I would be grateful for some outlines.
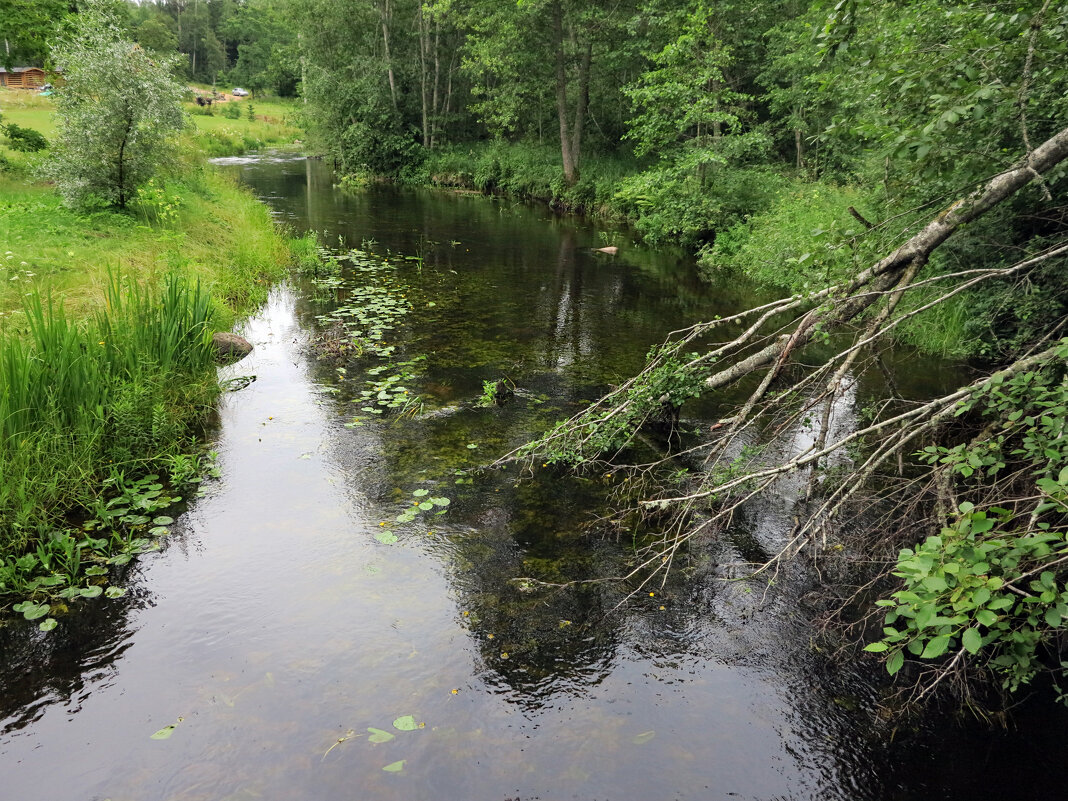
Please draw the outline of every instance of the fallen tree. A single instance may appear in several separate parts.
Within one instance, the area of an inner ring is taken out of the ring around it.
[[[837,612],[862,602],[885,608],[885,620],[866,650],[885,654],[888,672],[896,675],[910,654],[920,667],[910,687],[919,700],[947,679],[987,673],[1011,691],[1048,668],[1059,673],[1057,648],[1068,619],[1068,446],[1062,433],[1068,400],[1068,317],[1052,321],[1014,360],[938,398],[912,403],[899,397],[879,351],[901,323],[985,282],[1023,280],[1043,264],[1068,261],[1068,237],[1033,248],[1013,263],[925,275],[932,253],[956,233],[1036,181],[1048,197],[1044,178],[1068,158],[1068,128],[1028,153],[1019,162],[951,203],[897,248],[844,284],[786,298],[676,332],[651,352],[644,370],[575,416],[499,462],[627,469],[637,490],[621,498],[616,521],[646,519],[654,529],[625,580],[635,593],[665,579],[677,557],[697,536],[725,529],[746,503],[787,476],[806,475],[806,489],[796,500],[795,525],[772,560],[752,567],[752,574],[768,573],[801,554],[826,560],[832,524],[846,512],[869,515],[868,540],[861,545],[866,562],[908,545],[838,599]],[[625,465],[638,436],[653,423],[671,423],[686,400],[743,383],[748,391],[705,437],[682,450]],[[869,369],[883,372],[891,392],[866,422],[842,433],[830,424],[835,406]],[[809,446],[794,452],[784,440],[803,420],[817,420]],[[806,345],[848,340],[815,367],[804,363]],[[681,461],[704,466],[681,485],[665,483],[663,476]],[[849,466],[833,477],[826,468],[832,457]],[[902,299],[922,288],[925,300],[909,305]],[[716,343],[709,340],[724,330],[738,333]],[[866,637],[872,638],[872,615],[866,616]]]

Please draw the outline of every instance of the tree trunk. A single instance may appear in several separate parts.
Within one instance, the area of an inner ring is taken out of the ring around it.
[[[552,25],[555,55],[556,91],[562,161],[565,181],[568,185],[575,185],[579,176],[578,167],[572,149],[572,141],[568,119],[567,88],[567,74],[565,56],[563,25],[563,13],[559,0],[552,3]]]
[[[588,42],[579,65],[578,82],[578,94],[572,136],[572,157],[576,170],[576,177],[581,164],[581,145],[584,127],[584,123],[589,101],[589,89],[592,53],[592,44]]]
[[[440,60],[440,20],[435,17],[434,45],[434,72],[432,98],[431,107],[432,115],[430,138],[430,149],[435,148],[439,116]]]
[[[1068,157],[1068,127],[1034,150],[1027,161],[993,178],[985,185],[952,204],[919,232],[889,255],[858,275],[841,293],[842,301],[835,307],[827,311],[814,310],[803,318],[794,332],[784,334],[759,351],[705,379],[708,389],[718,389],[729,385],[755,370],[775,362],[809,342],[817,328],[830,332],[856,317],[880,299],[882,293],[894,286],[902,273],[911,266],[925,264],[931,253],[961,226],[981,216]]]
[[[428,100],[429,88],[428,84],[429,76],[427,64],[429,46],[430,46],[429,34],[424,18],[422,2],[417,5],[417,21],[419,44],[422,131],[423,147],[429,149],[431,140]]]
[[[385,0],[380,10],[380,16],[384,47],[384,55],[386,63],[388,79],[391,95],[391,99],[395,110],[399,108],[398,104],[394,72],[392,64],[390,48],[389,29],[390,13],[389,0]]]

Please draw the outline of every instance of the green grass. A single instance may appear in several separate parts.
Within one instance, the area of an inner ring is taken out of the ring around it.
[[[281,147],[290,145],[304,137],[296,122],[300,109],[298,102],[275,99],[263,100],[245,97],[214,104],[209,108],[199,107],[192,103],[185,104],[194,127],[193,138],[198,149],[205,155],[211,157],[234,155],[267,147]],[[241,115],[235,119],[225,116],[224,109],[228,107],[237,108]],[[248,118],[247,110],[250,104],[253,109],[253,120]]]

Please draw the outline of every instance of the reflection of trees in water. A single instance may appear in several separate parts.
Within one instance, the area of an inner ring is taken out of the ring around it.
[[[465,619],[485,665],[496,675],[492,682],[504,684],[515,694],[516,701],[527,708],[541,707],[557,693],[578,693],[601,680],[609,669],[620,641],[619,618],[607,615],[613,599],[600,583],[548,588],[539,583],[562,584],[617,575],[621,564],[617,548],[591,540],[580,530],[582,510],[593,508],[598,499],[575,482],[547,480],[503,487],[482,503],[463,510],[462,533],[453,534],[445,556]]]
[[[80,602],[70,614],[60,616],[57,628],[47,633],[40,632],[35,622],[14,621],[0,629],[0,654],[4,668],[0,673],[0,735],[6,735],[30,725],[41,717],[50,705],[71,703],[88,686],[118,671],[117,663],[132,643],[129,619],[132,611],[141,604],[134,588],[119,599],[98,599]]]

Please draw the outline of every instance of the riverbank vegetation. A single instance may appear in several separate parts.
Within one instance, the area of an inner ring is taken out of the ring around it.
[[[162,145],[171,158],[162,159],[156,138],[165,132],[147,118],[150,130],[134,147],[107,150],[136,160],[108,171],[106,158],[78,159],[72,170],[64,166],[63,156],[101,142],[110,134],[129,145],[132,127],[115,129],[93,117],[105,110],[99,104],[88,109],[89,120],[78,105],[78,97],[93,93],[84,68],[111,51],[121,59],[139,51],[109,27],[105,16],[86,10],[71,35],[91,45],[94,37],[107,39],[107,46],[90,47],[92,59],[71,59],[58,113],[50,97],[4,91],[0,95],[4,119],[38,131],[49,144],[43,151],[27,152],[10,138],[0,139],[0,594],[20,600],[17,610],[31,620],[61,609],[71,599],[100,596],[112,569],[155,546],[173,520],[167,515],[182,493],[212,469],[204,446],[219,391],[210,339],[264,299],[270,284],[283,276],[293,256],[267,209],[232,181],[203,163],[195,133],[184,128],[178,92],[160,94],[167,116],[187,131]],[[123,117],[123,97],[111,117]],[[56,183],[44,183],[36,176],[54,175]],[[78,48],[60,49],[57,61]],[[95,136],[77,138],[89,126]]]

